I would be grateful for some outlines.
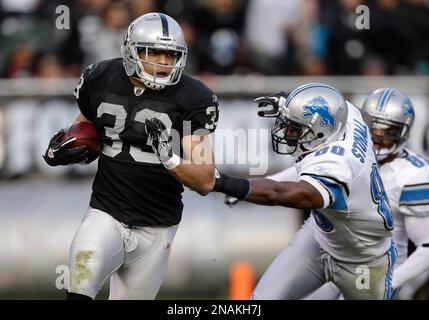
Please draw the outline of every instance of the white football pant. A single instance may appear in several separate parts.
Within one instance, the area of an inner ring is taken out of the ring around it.
[[[164,227],[130,227],[121,223],[108,214],[97,209],[89,208],[73,240],[70,250],[70,273],[69,292],[85,295],[94,299],[107,278],[110,277],[110,290],[109,299],[154,299],[158,292],[165,274],[173,240],[179,225]]]
[[[292,239],[285,250],[273,261],[257,285],[252,295],[252,299],[259,300],[297,300],[305,297],[330,281],[339,288],[345,299],[368,300],[375,300],[390,299],[392,292],[391,280],[392,276],[392,266],[396,257],[394,246],[383,256],[373,261],[359,264],[354,263],[340,262],[321,249],[314,236],[313,228],[308,219]]]

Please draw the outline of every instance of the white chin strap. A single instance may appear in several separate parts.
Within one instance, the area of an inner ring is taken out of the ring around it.
[[[150,81],[137,77],[133,77],[133,79],[135,79],[139,81],[146,87],[152,90],[161,90],[165,88],[166,86],[167,85],[157,84],[156,84]]]
[[[381,161],[387,158],[390,154],[386,153],[379,154],[381,153],[379,152],[383,152],[383,150],[389,150],[384,148],[382,149],[381,149],[377,152],[376,156],[378,161]]]
[[[132,78],[138,81],[143,84],[146,88],[148,88],[152,90],[161,90],[165,88],[167,86],[163,85],[155,84],[144,79],[134,76]]]
[[[391,155],[399,153],[402,148],[400,147],[402,146],[397,146],[396,144],[390,148],[381,148],[377,151],[376,149],[376,156],[378,161],[381,161],[385,159]]]
[[[169,82],[173,72],[173,69],[167,77],[160,79],[158,77],[151,75],[146,72],[142,63],[139,59],[137,63],[138,72],[136,69],[136,71],[138,78],[136,78],[148,88],[154,90],[161,90],[165,88],[167,84],[163,84],[162,82]],[[148,80],[151,78],[155,80],[152,81]],[[160,83],[157,83],[158,80]]]

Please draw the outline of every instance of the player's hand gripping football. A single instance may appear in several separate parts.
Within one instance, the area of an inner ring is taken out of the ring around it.
[[[145,128],[146,132],[150,138],[150,142],[152,146],[153,151],[158,157],[162,164],[167,164],[173,156],[172,146],[171,143],[172,137],[169,135],[165,125],[162,121],[156,118],[152,118],[145,121]]]
[[[276,117],[278,114],[279,107],[283,105],[286,100],[287,95],[284,91],[280,91],[282,92],[275,93],[269,96],[265,96],[259,97],[254,100],[258,104],[258,108],[260,108],[268,106],[272,106],[272,109],[262,110],[258,112],[258,115],[262,117]]]
[[[82,163],[88,160],[88,151],[85,145],[79,147],[73,148],[68,147],[77,138],[73,137],[70,137],[63,141],[61,139],[65,132],[61,128],[51,139],[48,147],[43,157],[47,164],[51,166],[66,165],[78,163]]]

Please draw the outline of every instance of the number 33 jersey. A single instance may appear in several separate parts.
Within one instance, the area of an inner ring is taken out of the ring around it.
[[[360,111],[348,102],[348,117],[344,137],[308,155],[295,164],[299,175],[298,180],[305,180],[314,186],[321,194],[324,200],[324,208],[313,210],[310,222],[313,226],[316,238],[322,248],[335,258],[345,262],[367,262],[382,256],[388,251],[391,245],[391,235],[394,227],[388,201],[379,172],[369,130],[362,118]]]
[[[161,119],[172,135],[175,153],[181,153],[180,141],[183,136],[194,134],[199,135],[209,134],[215,130],[219,115],[217,98],[210,89],[201,82],[183,74],[179,83],[158,91],[147,89],[143,90],[134,86],[126,75],[122,63],[122,58],[104,61],[88,67],[81,77],[75,91],[75,96],[82,114],[94,124],[102,141],[102,153],[98,161],[98,169],[93,185],[93,190],[90,202],[90,206],[108,213],[118,220],[129,225],[141,226],[174,225],[180,223],[183,207],[181,196],[183,186],[162,165],[153,151],[145,131],[145,120],[154,117]]]

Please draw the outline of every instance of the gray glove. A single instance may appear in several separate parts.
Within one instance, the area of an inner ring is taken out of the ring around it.
[[[273,108],[266,110],[262,110],[258,112],[258,115],[262,117],[275,117],[278,115],[280,106],[286,101],[287,94],[283,91],[280,92],[276,93],[275,93],[269,96],[264,96],[254,99],[255,102],[258,103],[258,108],[267,107],[265,106],[270,106]]]
[[[180,164],[180,158],[173,153],[171,144],[172,138],[169,133],[164,123],[160,120],[156,118],[152,118],[145,121],[145,128],[146,132],[150,138],[150,142],[153,150],[165,168],[169,169],[173,169]]]

